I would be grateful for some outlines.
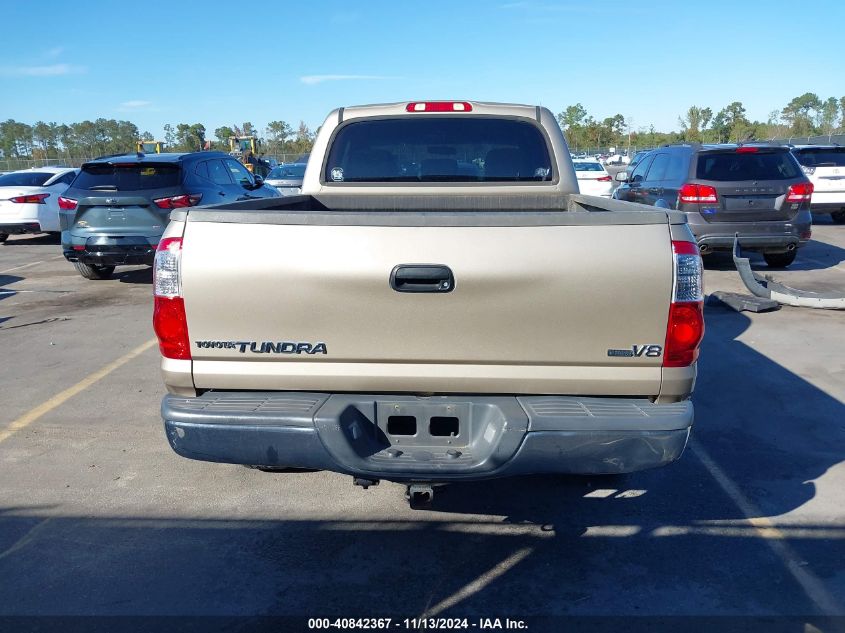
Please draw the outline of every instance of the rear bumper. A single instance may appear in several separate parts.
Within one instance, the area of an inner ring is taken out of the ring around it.
[[[13,235],[18,234],[23,234],[38,233],[42,232],[39,222],[30,222],[4,223],[0,222],[0,233],[11,234]]]
[[[161,411],[168,440],[176,453],[197,460],[260,466],[284,466],[321,469],[376,479],[441,482],[543,473],[603,474],[631,472],[664,465],[678,459],[684,450],[693,420],[693,407],[690,401],[659,405],[643,399],[524,396],[502,397],[468,396],[429,397],[278,392],[208,392],[196,398],[165,396]]]
[[[802,210],[790,221],[752,222],[707,222],[697,213],[687,213],[690,228],[700,247],[707,247],[701,250],[729,250],[733,248],[734,236],[738,234],[743,248],[747,250],[761,250],[771,252],[783,252],[803,246],[810,238],[812,219],[809,210]]]
[[[89,237],[78,240],[71,237],[70,241],[66,241],[63,234],[63,254],[68,261],[96,265],[114,266],[121,265],[151,265],[154,259],[158,238],[150,238],[142,236],[101,236]]]

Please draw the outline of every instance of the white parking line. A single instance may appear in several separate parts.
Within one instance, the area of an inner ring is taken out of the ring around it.
[[[448,597],[431,607],[427,607],[418,618],[423,619],[434,617],[480,591],[488,585],[509,571],[530,555],[533,551],[533,547],[526,547],[516,551],[495,566]]]
[[[723,490],[745,516],[752,527],[781,561],[812,603],[814,603],[821,613],[828,616],[840,615],[844,612],[842,605],[827,589],[819,578],[807,569],[803,560],[786,541],[787,535],[759,510],[754,503],[743,494],[738,487],[714,460],[699,442],[690,439],[690,444],[693,453],[705,467]]]
[[[20,270],[26,268],[64,257],[64,255],[58,255],[47,259],[18,266],[8,269],[0,271],[0,274],[8,273],[16,270]]]

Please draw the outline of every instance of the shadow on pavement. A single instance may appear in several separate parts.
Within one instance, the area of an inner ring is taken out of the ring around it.
[[[10,236],[9,238],[0,248],[20,246],[43,245],[60,245],[61,242],[59,233],[43,233],[39,234],[27,234]]]
[[[10,298],[18,293],[12,288],[11,289],[12,284],[22,281],[24,278],[19,276],[4,274],[0,274],[0,300]],[[0,317],[0,322],[2,322],[2,317]]]
[[[365,496],[355,519],[294,520],[282,494],[267,498],[261,508],[275,512],[277,520],[81,515],[44,517],[44,508],[7,508],[0,513],[0,614],[121,614],[386,616],[413,617],[421,614],[476,617],[542,615],[700,615],[817,616],[817,606],[692,450],[668,468],[620,477],[533,477],[451,485],[438,491],[432,511],[409,511],[396,485],[394,517],[367,519]],[[845,408],[839,401],[737,340],[751,322],[745,315],[710,308],[696,394],[697,418],[694,436],[745,497],[767,517],[789,513],[814,498],[816,480],[845,456]],[[796,531],[783,530],[788,543],[803,557],[802,566],[822,580],[832,595],[845,598],[845,525],[809,522]],[[369,495],[345,482],[333,494]],[[808,631],[801,620],[777,631]],[[209,499],[203,516],[215,515],[214,499]],[[188,489],[158,491],[164,495],[192,494]],[[314,499],[315,508],[331,503],[331,498]],[[240,481],[246,490],[252,475],[248,472]],[[269,477],[313,477],[322,475],[265,475]],[[624,630],[638,630],[634,618]]]
[[[152,267],[144,267],[121,272],[119,268],[114,277],[116,278],[122,283],[152,285]]]

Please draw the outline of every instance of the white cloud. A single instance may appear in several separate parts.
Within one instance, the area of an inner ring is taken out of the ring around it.
[[[135,109],[144,108],[152,105],[152,102],[144,100],[131,100],[120,103],[120,107],[126,109]]]
[[[58,76],[83,73],[87,70],[85,67],[72,65],[63,63],[58,64],[31,66],[12,66],[0,67],[0,74],[8,76],[26,76],[35,77]]]
[[[313,85],[328,81],[366,80],[381,80],[398,79],[398,77],[371,75],[351,75],[327,74],[325,75],[312,75],[299,77],[301,82],[308,85]]]
[[[59,46],[49,49],[43,53],[43,57],[53,59],[58,57],[65,51],[64,47]]]

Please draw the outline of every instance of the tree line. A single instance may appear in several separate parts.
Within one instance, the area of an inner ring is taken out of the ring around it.
[[[572,149],[616,146],[652,147],[670,142],[689,141],[720,143],[816,136],[828,136],[845,133],[845,97],[821,99],[817,94],[808,92],[789,101],[783,108],[773,110],[765,122],[748,120],[743,102],[735,101],[714,113],[712,108],[692,105],[678,119],[679,131],[659,132],[652,126],[633,129],[633,121],[627,120],[620,114],[602,119],[592,117],[580,103],[569,106],[556,116]]]
[[[271,121],[262,132],[250,122],[217,128],[210,139],[204,124],[198,123],[165,124],[163,138],[156,138],[148,131],[140,132],[137,126],[130,121],[99,118],[70,124],[39,121],[32,125],[10,119],[0,122],[0,153],[3,159],[53,159],[70,160],[135,151],[137,141],[164,141],[169,151],[199,151],[205,149],[229,150],[229,136],[254,135],[262,140],[261,151],[271,155],[304,153],[310,151],[316,134],[302,121],[296,129],[284,121]]]
[[[743,102],[735,101],[715,112],[708,106],[691,105],[678,119],[679,131],[659,132],[653,126],[634,128],[632,121],[619,114],[601,119],[591,116],[580,102],[567,107],[556,116],[572,150],[618,146],[651,147],[675,141],[732,142],[814,136],[828,136],[845,132],[845,97],[821,99],[817,94],[808,92],[793,99],[780,109],[773,110],[765,122],[748,120]],[[261,151],[269,155],[300,154],[310,151],[316,134],[303,121],[296,129],[284,121],[272,121],[261,131],[250,122],[216,128],[211,136],[202,123],[165,124],[163,138],[156,138],[147,131],[141,132],[131,121],[99,118],[70,124],[39,121],[31,125],[11,119],[0,122],[0,153],[3,159],[57,159],[68,160],[134,151],[138,140],[162,140],[170,151],[229,150],[229,136],[254,135],[262,140]]]

